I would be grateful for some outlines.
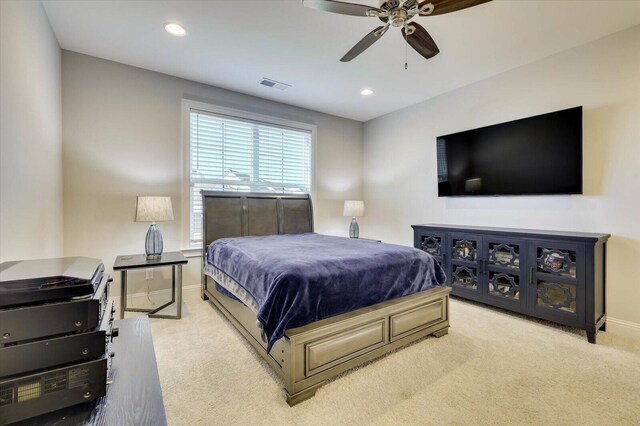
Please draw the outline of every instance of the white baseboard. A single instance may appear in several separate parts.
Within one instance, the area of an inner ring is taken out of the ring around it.
[[[640,339],[640,324],[625,320],[615,318],[608,316],[606,321],[607,327],[607,331],[610,332]],[[140,298],[147,298],[147,292],[138,292],[140,293],[128,294],[129,300],[134,300]],[[201,286],[200,282],[199,284],[194,284],[183,286],[183,292],[188,291],[199,290]],[[172,289],[163,289],[150,292],[148,296],[155,296],[170,293]],[[112,298],[119,306],[120,300],[119,295]]]
[[[636,338],[640,338],[640,324],[628,321],[615,318],[608,316],[606,321],[607,331],[610,331],[616,334],[622,334],[627,336]]]
[[[195,289],[199,290],[201,288],[201,284],[199,282],[198,284],[194,284],[187,286],[183,286],[183,291],[191,290],[195,290]]]

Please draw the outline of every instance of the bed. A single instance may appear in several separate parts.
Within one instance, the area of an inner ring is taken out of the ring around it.
[[[250,299],[243,298],[241,293],[228,294],[225,287],[229,278],[223,271],[210,267],[207,250],[203,250],[202,298],[211,302],[236,328],[284,381],[286,400],[289,405],[294,405],[313,396],[318,388],[334,376],[429,335],[440,337],[447,334],[449,325],[449,289],[443,285],[335,315],[324,313],[330,316],[305,324],[298,319],[285,324],[295,324],[274,334],[275,326],[266,336],[263,321]],[[305,243],[326,238],[313,233],[313,211],[310,197],[306,195],[281,195],[203,191],[203,240],[207,248],[212,242],[243,241],[251,240],[234,238],[252,236],[256,239],[277,240],[278,235],[282,236],[279,241],[300,239]],[[378,245],[380,252],[383,246],[371,241],[349,243]],[[363,249],[371,250],[375,248],[362,245]]]

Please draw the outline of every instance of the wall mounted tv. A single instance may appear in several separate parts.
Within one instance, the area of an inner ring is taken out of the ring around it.
[[[442,197],[451,196],[524,195],[561,194],[582,194],[582,107],[573,108],[443,136],[437,138],[438,195]]]

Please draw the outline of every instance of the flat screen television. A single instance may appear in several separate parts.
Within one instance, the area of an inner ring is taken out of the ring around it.
[[[582,194],[582,106],[568,109],[438,137],[437,142],[438,194],[441,197],[452,196],[533,195],[562,194]]]

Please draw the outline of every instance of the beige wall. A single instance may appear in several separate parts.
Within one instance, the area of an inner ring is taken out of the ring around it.
[[[61,52],[40,1],[0,1],[0,261],[62,256],[62,212],[61,75]]]
[[[63,81],[62,90],[63,114],[64,215],[64,252],[66,256],[85,255],[103,259],[109,269],[117,255],[143,252],[145,235],[149,224],[133,222],[136,195],[170,195],[173,201],[175,221],[159,223],[164,238],[165,251],[181,250],[182,213],[181,209],[182,167],[181,100],[186,98],[317,125],[315,197],[316,228],[318,232],[347,236],[349,219],[342,217],[342,203],[344,199],[361,197],[363,127],[362,123],[294,107],[64,50],[62,56]],[[152,291],[166,285],[167,271],[157,271],[163,277],[146,283],[142,274],[136,274],[133,292],[144,290],[149,283]],[[184,285],[199,283],[200,258],[192,258],[185,274]]]
[[[502,74],[365,123],[364,182],[367,213],[360,228],[368,234],[387,241],[412,245],[411,223],[439,223],[603,232],[612,233],[608,249],[607,274],[607,309],[614,322],[628,321],[640,327],[640,279],[637,273],[640,252],[640,26]],[[562,196],[461,198],[438,198],[436,180],[436,136],[579,105],[584,105],[584,196]]]

